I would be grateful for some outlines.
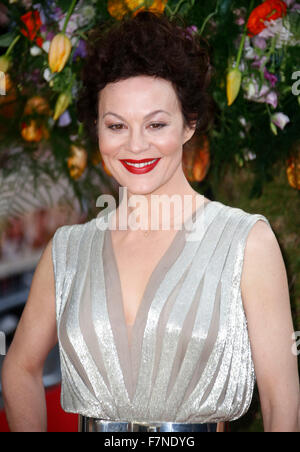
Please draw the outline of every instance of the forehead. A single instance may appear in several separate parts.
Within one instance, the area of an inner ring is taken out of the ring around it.
[[[168,109],[173,111],[179,108],[178,98],[171,82],[161,78],[146,76],[142,76],[133,77],[108,84],[103,88],[99,94],[99,110],[101,111],[113,108],[130,112],[130,110],[139,110],[147,112],[151,109]]]

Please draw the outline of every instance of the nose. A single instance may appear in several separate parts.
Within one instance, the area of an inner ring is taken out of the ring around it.
[[[128,139],[128,150],[133,153],[139,153],[144,151],[149,148],[149,143],[147,138],[145,135],[144,131],[137,127],[136,128],[132,128],[129,134]]]

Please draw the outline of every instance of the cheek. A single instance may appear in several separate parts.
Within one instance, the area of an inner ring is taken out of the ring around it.
[[[166,156],[170,156],[170,157],[177,154],[181,152],[181,147],[180,138],[173,134],[174,135],[169,135],[165,137],[161,137],[160,139],[156,141],[157,145],[161,152],[162,153]]]
[[[116,138],[112,139],[112,137],[108,137],[105,133],[99,135],[98,144],[100,151],[104,158],[107,157],[113,157],[118,151],[120,147],[120,143],[119,142]]]

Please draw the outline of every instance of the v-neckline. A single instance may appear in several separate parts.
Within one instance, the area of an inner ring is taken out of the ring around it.
[[[129,399],[132,402],[135,396],[138,383],[140,378],[143,343],[150,313],[154,302],[157,301],[157,295],[160,288],[165,282],[166,274],[174,269],[178,259],[185,250],[197,248],[197,243],[194,248],[191,243],[186,240],[186,235],[185,222],[182,222],[182,228],[178,230],[171,243],[157,264],[149,278],[142,297],[133,325],[129,327],[126,323],[121,282],[110,234],[110,230],[107,222],[102,234],[98,235],[102,242],[101,249],[101,267],[103,274],[104,290],[103,295],[105,303],[104,310],[108,316],[108,329],[112,335],[116,354],[115,357],[119,362],[121,374],[118,374],[121,379]],[[206,212],[208,205],[216,205],[218,201],[209,201],[194,211],[187,221],[188,224],[191,218],[195,221],[195,216],[200,209],[204,209],[201,215],[196,217],[196,223],[203,217]],[[129,341],[129,328],[131,328],[131,341]],[[205,226],[204,235],[207,228]]]
[[[124,298],[122,290],[121,280],[115,252],[114,250],[110,228],[106,227],[105,234],[108,234],[107,238],[111,257],[111,265],[110,269],[116,276],[116,280],[119,289],[120,299],[116,300],[118,304],[117,309],[120,309],[123,323],[125,327],[127,337],[128,347],[131,348],[129,344],[129,329],[131,329],[131,341],[135,330],[139,319],[140,319],[144,307],[146,295],[148,294],[150,287],[150,283],[155,280],[157,275],[164,265],[165,263],[168,268],[169,257],[174,253],[177,244],[179,240],[186,231],[184,227],[185,221],[181,225],[181,229],[178,230],[166,251],[155,266],[149,277],[139,304],[133,324],[129,325],[127,324],[126,320],[124,304]],[[203,214],[207,205],[215,202],[213,201],[208,201],[203,205],[201,204],[186,221],[188,222],[192,219],[194,220],[198,212],[203,208]]]

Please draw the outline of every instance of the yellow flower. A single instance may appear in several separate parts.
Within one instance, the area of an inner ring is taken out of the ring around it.
[[[148,0],[125,0],[125,2],[128,7],[132,12],[133,10],[133,16],[135,16],[138,12],[142,10],[146,10],[156,12],[162,14],[164,11],[167,1],[168,0],[153,0],[152,3]]]
[[[62,71],[70,55],[72,45],[69,38],[63,33],[58,33],[52,40],[50,46],[48,57],[49,66],[52,72],[58,72]]]
[[[11,62],[10,58],[4,55],[0,56],[0,72],[2,72],[6,73],[8,70],[10,66]]]
[[[241,71],[237,68],[233,68],[235,69],[230,70],[227,75],[227,96],[228,106],[232,105],[238,95],[240,88],[242,79],[242,75]]]
[[[71,102],[71,96],[70,92],[63,92],[65,93],[61,93],[58,98],[56,103],[55,108],[53,119],[56,120],[63,114],[68,107]]]

